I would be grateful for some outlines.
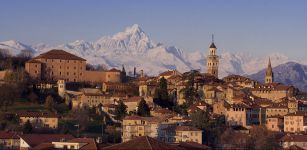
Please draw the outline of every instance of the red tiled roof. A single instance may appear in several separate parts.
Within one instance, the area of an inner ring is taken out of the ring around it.
[[[54,150],[54,145],[51,143],[42,143],[32,148],[31,150]]]
[[[63,141],[65,144],[65,142],[70,143],[82,143],[86,144],[84,145],[78,149],[81,150],[98,150],[98,148],[94,139],[90,138],[74,138],[74,139]],[[56,149],[52,143],[53,142],[62,142],[60,141],[50,141],[52,142],[42,143],[34,147],[33,150],[52,150]]]
[[[289,142],[307,142],[307,135],[298,135],[292,134],[288,134],[284,136],[280,139],[280,141]]]
[[[208,150],[212,148],[206,145],[201,144],[194,142],[180,142],[179,144],[175,144],[179,147],[181,147],[185,149],[192,150]]]
[[[307,116],[307,112],[298,111],[298,112],[291,113],[284,116]]]
[[[16,114],[20,117],[40,117],[51,118],[55,118],[59,117],[54,113],[50,112],[37,112],[31,111],[28,111],[24,112],[19,112]]]
[[[154,113],[168,114],[174,113],[170,110],[165,108],[158,108],[152,111],[156,112]]]
[[[113,68],[109,70],[107,71],[109,72],[122,72],[120,70]]]
[[[176,129],[176,131],[203,131],[199,129],[191,126],[177,126]]]
[[[43,63],[39,61],[34,59],[30,59],[32,60],[27,61],[27,63]]]
[[[67,134],[22,134],[24,135],[19,135],[20,138],[23,139],[26,143],[32,147],[34,147],[42,143],[57,142],[61,141],[63,139],[69,140],[75,138],[71,135]]]
[[[129,141],[122,143],[117,144],[103,148],[106,150],[144,150],[182,150],[184,149],[173,145],[162,142],[150,137],[146,136],[141,136],[143,137],[138,137]]]
[[[19,133],[14,132],[2,131],[0,131],[0,139],[19,139],[18,134]]]
[[[141,120],[144,119],[140,116],[127,116],[123,119],[126,120]]]
[[[98,148],[94,139],[92,138],[75,138],[70,140],[66,141],[69,142],[84,143],[88,143],[79,149],[81,150],[97,150]]]
[[[170,71],[167,71],[160,73],[160,76],[169,76],[174,75],[174,71],[172,70],[168,70]]]
[[[32,59],[38,59],[42,58],[47,59],[55,59],[70,60],[77,60],[86,61],[86,60],[82,58],[67,52],[63,50],[62,50],[55,49],[51,50],[45,53],[41,54],[38,56]]]

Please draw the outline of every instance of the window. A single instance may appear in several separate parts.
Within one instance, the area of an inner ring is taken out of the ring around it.
[[[69,75],[69,72],[67,72],[67,75]]]
[[[61,71],[60,74],[61,76]]]

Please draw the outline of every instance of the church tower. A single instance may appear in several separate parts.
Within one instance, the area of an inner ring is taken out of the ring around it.
[[[65,80],[59,80],[57,81],[58,89],[58,95],[63,98],[64,98],[64,96],[66,92],[66,87]]]
[[[207,73],[216,77],[217,79],[218,77],[218,72],[219,58],[216,54],[216,51],[217,49],[214,43],[214,38],[212,34],[212,42],[209,48],[209,55],[207,57]]]
[[[269,59],[268,66],[266,71],[265,78],[265,83],[273,83],[274,81],[274,73],[273,73],[271,64],[270,57]]]

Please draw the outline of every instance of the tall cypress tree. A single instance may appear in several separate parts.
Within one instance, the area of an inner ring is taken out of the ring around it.
[[[163,77],[159,80],[159,84],[155,91],[154,98],[156,103],[161,106],[164,107],[171,107],[172,105],[173,104],[169,101],[169,97],[167,87],[167,80]]]
[[[199,72],[195,71],[192,71],[190,72],[185,75],[187,77],[185,77],[188,81],[185,86],[186,87],[179,92],[183,92],[184,98],[185,99],[187,104],[188,104],[188,106],[190,105],[199,98],[199,96],[197,92],[197,90],[194,86],[194,81],[195,75]]]
[[[138,105],[137,114],[137,115],[145,117],[149,117],[150,115],[150,108],[149,107],[144,99],[145,98],[142,98]]]
[[[114,114],[115,112],[115,119],[118,120],[122,120],[127,114],[127,106],[122,102],[124,101],[119,101],[118,105],[116,105],[115,110]]]

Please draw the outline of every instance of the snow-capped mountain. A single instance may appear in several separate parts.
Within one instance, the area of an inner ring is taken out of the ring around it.
[[[19,42],[14,40],[10,40],[8,41],[0,42],[0,49],[5,50],[7,50],[8,54],[13,55],[11,56],[18,55],[22,50],[26,50],[29,51],[33,53],[37,53],[36,52],[32,47]]]
[[[287,62],[289,63],[282,64],[277,66],[273,68],[275,82],[279,82],[288,85],[293,85],[303,91],[307,91],[307,66],[298,63],[292,62]],[[250,75],[251,78],[257,80],[261,82],[264,82],[265,72],[265,68],[257,73]]]
[[[52,49],[62,49],[87,59],[88,63],[95,64],[103,64],[110,68],[113,67],[120,69],[123,63],[128,71],[132,71],[135,66],[138,70],[143,69],[146,74],[155,75],[166,70],[176,69],[182,72],[194,69],[204,72],[206,69],[206,57],[208,49],[208,45],[204,45],[203,51],[196,51],[192,52],[184,51],[174,46],[167,46],[160,43],[157,44],[151,40],[149,36],[143,31],[139,25],[136,24],[128,27],[122,32],[120,32],[112,36],[108,36],[102,37],[95,41],[91,42],[80,40],[55,46],[50,46],[46,44],[41,44],[29,46],[16,41],[12,41],[0,42],[0,48],[7,49],[14,55],[18,54],[21,50],[26,49],[33,51],[37,55]],[[242,53],[221,52],[218,48],[218,53],[221,57],[220,64],[220,69],[219,76],[223,77],[229,74],[238,74],[242,75],[247,74],[253,74],[266,67],[269,57],[271,58],[272,64],[274,66],[285,63],[289,61],[288,57],[277,53],[264,57],[260,56],[256,57],[254,55]]]

